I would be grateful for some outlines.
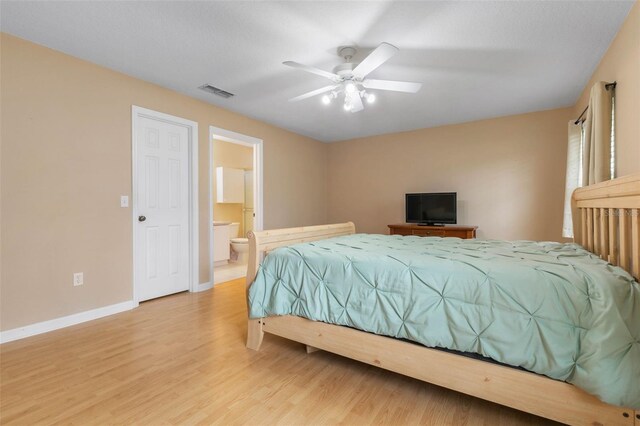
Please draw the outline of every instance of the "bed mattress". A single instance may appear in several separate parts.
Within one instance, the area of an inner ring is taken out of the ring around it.
[[[640,409],[640,285],[624,270],[607,263],[578,245],[548,242],[471,240],[450,238],[356,234],[279,248],[266,256],[249,291],[249,317],[256,318],[278,315],[293,315],[417,342],[423,345],[479,354],[499,362],[572,383],[608,403]]]

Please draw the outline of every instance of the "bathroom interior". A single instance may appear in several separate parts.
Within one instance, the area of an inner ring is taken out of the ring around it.
[[[214,284],[220,283],[245,276],[247,267],[248,247],[247,233],[253,229],[255,214],[254,210],[253,179],[253,148],[230,142],[214,139],[213,144],[212,202],[213,206],[213,255],[214,267],[213,274]]]

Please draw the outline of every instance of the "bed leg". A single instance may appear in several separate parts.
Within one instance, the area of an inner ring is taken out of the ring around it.
[[[246,344],[247,348],[258,351],[260,348],[263,339],[264,333],[262,329],[262,319],[248,319],[247,343]]]
[[[312,346],[306,345],[305,344],[306,348],[306,353],[309,354],[321,350],[317,348]]]

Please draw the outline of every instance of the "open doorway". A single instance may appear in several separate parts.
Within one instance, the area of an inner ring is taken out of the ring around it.
[[[210,174],[209,197],[210,219],[209,223],[210,233],[210,268],[212,285],[246,276],[248,248],[247,232],[254,230],[262,230],[263,222],[263,209],[262,140],[246,135],[211,126],[209,134],[210,146],[210,159],[209,164]]]

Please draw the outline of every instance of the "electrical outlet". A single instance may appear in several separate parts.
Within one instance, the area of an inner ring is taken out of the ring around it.
[[[73,284],[74,286],[78,286],[83,285],[83,272],[78,272],[80,273],[74,273],[73,276]]]
[[[120,201],[120,206],[124,208],[129,206],[129,197],[125,195],[122,195]]]

